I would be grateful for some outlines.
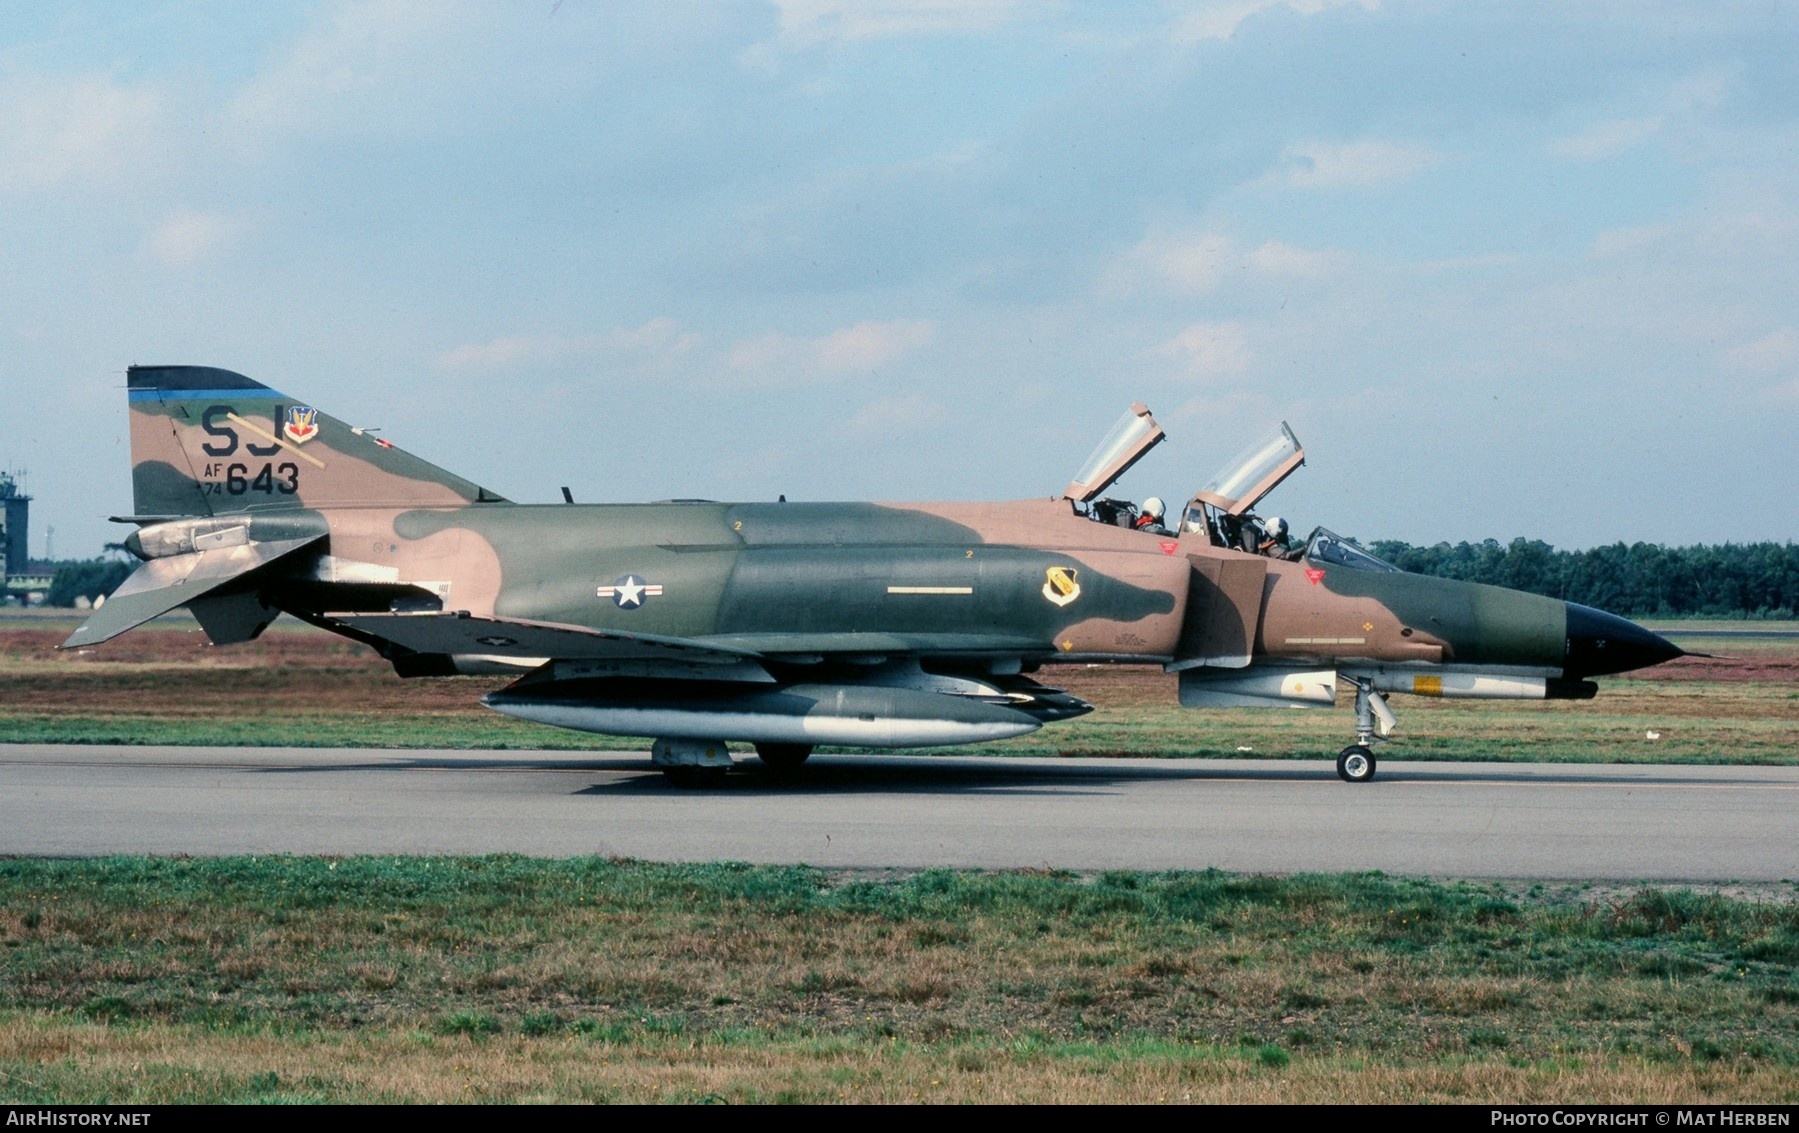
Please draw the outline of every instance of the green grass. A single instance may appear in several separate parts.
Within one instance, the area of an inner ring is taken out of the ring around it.
[[[205,746],[407,748],[477,750],[648,750],[650,741],[636,738],[603,737],[498,717],[465,719],[379,717],[358,713],[284,713],[211,719],[165,718],[135,714],[59,715],[0,713],[0,743]]]
[[[1799,1098],[1799,888],[1781,887],[1754,901],[1686,890],[1617,891],[1440,883],[1371,875],[1272,878],[1203,873],[1073,875],[934,871],[895,878],[791,868],[571,859],[277,858],[0,861],[0,1074],[8,1100],[308,1098],[366,1100],[440,1096],[423,1079],[320,1069],[360,1043],[392,1060],[417,1047],[557,1066],[587,1050],[626,1065],[666,1065],[671,1051],[721,1067],[777,1063],[805,1097],[845,1096],[832,1071],[903,1058],[921,1075],[994,1078],[1004,1066],[1049,1079],[1093,1073],[1118,1082],[1158,1064],[1177,1081],[1201,1062],[1229,1078],[1335,1075],[1361,1065],[1392,1072],[1526,1075],[1556,1064],[1602,1075],[1721,1074],[1771,1100]],[[768,1100],[767,1071],[733,1079],[734,1100]],[[637,1076],[617,1097],[675,1096]],[[570,1096],[528,1074],[534,1085],[495,1097]],[[118,1054],[148,1045],[164,1053],[147,1061]]]
[[[1394,698],[1402,729],[1380,753],[1383,760],[1791,765],[1799,762],[1799,698],[1780,685],[1685,685],[1672,690],[1666,682],[1617,682],[1600,701],[1574,703],[1440,702]],[[301,711],[163,717],[139,712],[92,715],[0,711],[0,736],[5,742],[145,745],[430,748],[469,750],[648,750],[647,739],[572,732],[489,714],[462,715]],[[1351,739],[1352,717],[1345,707],[1336,711],[1186,710],[1173,706],[1109,707],[1014,740],[941,750],[943,754],[1000,756],[1312,759],[1330,758]],[[1694,698],[1708,705],[1711,715],[1693,715],[1684,704]],[[1675,696],[1681,698],[1676,713],[1665,709]],[[875,749],[825,748],[829,751],[871,751]]]

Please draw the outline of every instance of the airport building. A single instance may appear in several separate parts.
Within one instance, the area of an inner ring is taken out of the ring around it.
[[[15,475],[0,471],[0,552],[3,556],[4,576],[4,597],[25,604],[31,595],[47,592],[51,581],[48,575],[33,573],[30,568],[28,536],[30,496],[24,494]]]

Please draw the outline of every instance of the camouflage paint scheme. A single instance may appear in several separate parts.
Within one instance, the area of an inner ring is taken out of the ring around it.
[[[1588,676],[1662,661],[1680,651],[1620,618],[1498,588],[1306,560],[1290,562],[1217,546],[1205,530],[1168,536],[1096,522],[1068,498],[980,504],[765,503],[517,504],[230,370],[169,365],[128,371],[136,532],[127,543],[146,562],[65,644],[93,645],[180,604],[191,608],[215,643],[252,639],[281,611],[373,645],[405,676],[514,668],[526,675],[488,703],[529,719],[658,738],[657,762],[671,769],[723,766],[722,740],[758,741],[769,760],[800,761],[813,741],[905,746],[995,738],[1089,710],[1089,706],[1023,676],[1053,662],[1156,662],[1182,672],[1182,702],[1310,706],[1334,700],[1338,672],[1375,690],[1448,695],[1590,696]]]

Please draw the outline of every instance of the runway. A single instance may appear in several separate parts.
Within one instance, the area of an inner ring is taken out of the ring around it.
[[[716,791],[668,786],[642,753],[582,753],[0,745],[0,855],[487,853],[610,855],[656,860],[736,860],[838,867],[955,867],[1096,869],[1221,869],[1272,873],[1373,870],[1440,877],[1718,882],[1799,879],[1799,768],[1382,763],[1375,783],[1343,784],[1327,762],[1010,759],[991,757],[819,756],[796,779],[771,780],[749,760]]]

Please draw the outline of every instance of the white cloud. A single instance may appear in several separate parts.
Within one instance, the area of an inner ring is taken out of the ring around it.
[[[1211,293],[1232,275],[1284,282],[1324,280],[1340,274],[1349,265],[1349,254],[1338,251],[1309,249],[1273,239],[1247,250],[1239,241],[1223,233],[1188,231],[1150,234],[1119,258],[1103,275],[1102,291],[1130,295],[1151,286],[1180,294],[1201,295]]]
[[[1338,142],[1310,140],[1293,143],[1285,148],[1280,164],[1259,180],[1258,184],[1295,188],[1314,189],[1360,188],[1403,181],[1442,163],[1443,157],[1429,146],[1373,140]]]
[[[1146,279],[1181,292],[1203,294],[1211,292],[1240,261],[1236,243],[1227,235],[1207,232],[1150,235],[1129,251],[1110,275],[1118,290],[1130,292]]]
[[[1217,377],[1239,374],[1247,370],[1253,359],[1246,331],[1240,322],[1195,322],[1166,342],[1148,351],[1149,356],[1171,359],[1179,365],[1184,376],[1191,378]]]
[[[1721,359],[1729,368],[1756,374],[1777,374],[1799,369],[1799,331],[1791,327],[1783,327],[1769,334],[1726,350]]]
[[[779,12],[781,37],[791,45],[802,46],[830,40],[861,40],[901,36],[955,34],[986,31],[1010,20],[1028,8],[1022,0],[774,0]]]
[[[1741,82],[1733,67],[1692,73],[1673,81],[1659,98],[1653,98],[1643,113],[1599,119],[1574,132],[1549,142],[1545,148],[1550,153],[1578,161],[1595,161],[1624,154],[1660,136],[1675,146],[1690,144],[1694,137],[1713,134],[1719,125],[1713,113],[1719,110],[1731,90]]]
[[[1303,15],[1314,15],[1329,9],[1354,5],[1368,12],[1378,8],[1380,0],[1199,0],[1184,6],[1169,28],[1169,35],[1177,44],[1186,45],[1208,40],[1229,40],[1245,20],[1263,11],[1283,7]]]
[[[456,111],[485,100],[468,100],[468,91],[493,84],[492,70],[509,59],[501,45],[507,9],[455,0],[375,0],[365,3],[335,3],[325,8],[312,28],[239,90],[227,113],[242,138],[256,143],[271,134],[327,135],[344,128],[363,135],[389,131],[418,131],[456,120]],[[484,68],[478,75],[469,72],[468,64],[477,59]]]
[[[184,212],[166,218],[147,237],[145,247],[148,253],[167,267],[176,268],[185,267],[227,252],[250,230],[250,223],[245,217],[213,212]]]
[[[935,336],[935,324],[926,321],[904,320],[884,323],[864,322],[832,333],[817,344],[818,367],[827,373],[864,372],[875,370],[929,343]]]
[[[103,76],[76,77],[12,76],[0,83],[0,190],[40,191],[78,180],[119,179],[130,175],[151,150],[149,134],[162,112],[163,97],[156,89],[123,85]]]
[[[865,406],[855,414],[850,423],[850,428],[855,431],[869,433],[885,433],[893,431],[915,431],[937,426],[949,420],[948,410],[937,402],[915,395],[878,400]]]
[[[876,371],[930,343],[937,330],[932,321],[902,320],[887,322],[862,322],[813,340],[782,334],[769,334],[735,344],[727,360],[732,369],[757,379],[781,384],[803,382],[817,377]]]
[[[1347,253],[1334,250],[1313,250],[1280,241],[1269,241],[1247,253],[1243,260],[1252,271],[1283,279],[1306,280],[1321,280],[1340,274],[1348,265],[1349,257]]]
[[[1596,123],[1581,132],[1552,141],[1547,145],[1550,152],[1579,161],[1592,161],[1619,155],[1641,145],[1657,134],[1662,128],[1663,119],[1658,116],[1638,118],[1609,120]]]
[[[656,317],[637,328],[616,330],[606,337],[605,346],[614,349],[670,354],[687,354],[699,344],[699,335],[683,329],[678,321],[669,316]]]
[[[659,317],[637,327],[590,334],[513,334],[455,346],[437,357],[439,369],[469,373],[490,373],[530,366],[544,367],[582,361],[609,367],[626,367],[686,375],[702,384],[738,384],[752,387],[798,385],[849,374],[872,374],[925,346],[936,337],[936,324],[926,321],[862,322],[813,339],[775,333],[742,340],[723,351],[706,348],[701,336],[669,317]]]
[[[553,357],[559,352],[559,340],[545,337],[506,336],[493,339],[485,343],[460,345],[440,355],[438,362],[441,367],[452,369],[477,370],[494,370],[506,368],[526,359]]]
[[[505,335],[485,342],[459,345],[439,355],[438,364],[443,369],[476,372],[492,372],[524,365],[550,365],[577,359],[635,359],[672,362],[692,353],[700,342],[697,333],[683,330],[673,318],[659,317],[635,328],[621,328],[600,334],[578,335]]]
[[[1708,70],[1691,74],[1674,83],[1668,91],[1667,106],[1676,113],[1700,110],[1714,110],[1721,106],[1733,87],[1739,82],[1735,67]]]

